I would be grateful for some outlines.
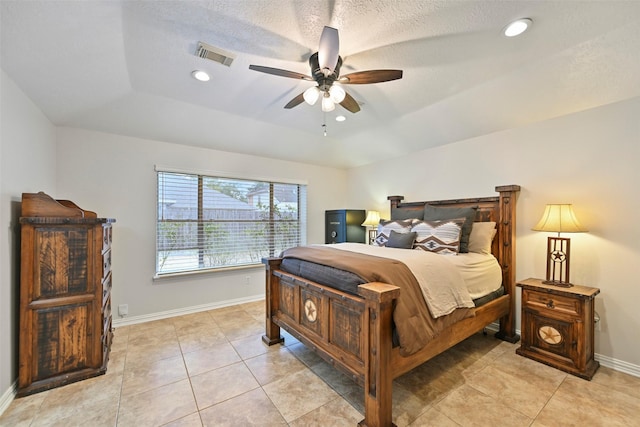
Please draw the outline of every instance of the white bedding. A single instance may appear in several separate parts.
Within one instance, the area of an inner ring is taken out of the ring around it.
[[[356,243],[341,243],[330,246],[340,249],[393,259],[400,261],[407,265],[416,278],[421,287],[426,302],[434,318],[450,313],[453,309],[463,307],[474,307],[472,300],[489,294],[499,289],[502,283],[502,269],[494,256],[490,254],[468,253],[453,255],[443,255],[422,251],[381,247]]]
[[[330,246],[334,248],[397,260],[405,264],[412,272],[420,286],[427,305],[433,317],[436,318],[450,313],[457,308],[471,308],[475,306],[459,268],[446,259],[456,256],[447,256],[423,251],[382,247],[357,243],[338,243]]]
[[[496,258],[491,254],[469,253],[462,253],[455,256],[442,256],[455,265],[465,281],[466,287],[470,294],[471,298],[476,299],[489,294],[499,289],[502,284],[502,270]]]

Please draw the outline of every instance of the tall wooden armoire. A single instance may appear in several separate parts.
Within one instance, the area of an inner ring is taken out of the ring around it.
[[[20,297],[19,369],[17,396],[24,396],[106,373],[112,336],[111,327],[111,251],[113,219],[98,218],[96,213],[82,209],[70,201],[53,199],[43,192],[22,194]]]

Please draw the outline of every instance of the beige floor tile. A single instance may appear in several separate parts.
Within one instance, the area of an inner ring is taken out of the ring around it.
[[[109,357],[107,368],[106,375],[118,375],[122,374],[125,365],[127,353],[125,349],[124,351],[110,352]]]
[[[272,351],[277,351],[281,346],[278,344],[269,346],[262,341],[262,334],[247,337],[232,341],[230,342],[243,360],[252,358],[259,355]]]
[[[287,424],[278,410],[262,389],[259,388],[200,411],[200,415],[204,426],[207,427],[262,426],[267,427],[286,426]]]
[[[347,402],[341,398],[337,398],[318,408],[289,423],[289,427],[323,427],[327,426],[338,427],[352,427],[357,425],[357,423],[363,420],[363,416],[357,411]]]
[[[599,384],[606,387],[610,387],[618,391],[622,392],[640,399],[640,377],[636,377],[605,367],[601,366],[592,379],[592,383]]]
[[[586,426],[631,426],[639,424],[640,416],[640,399],[625,392],[616,390],[610,387],[588,381],[572,376],[568,376],[538,416],[534,425],[541,426],[575,425]]]
[[[183,354],[208,348],[217,345],[227,343],[228,341],[224,334],[217,327],[198,332],[178,335],[179,344]]]
[[[172,422],[163,425],[163,427],[202,427],[202,423],[199,412],[195,412]]]
[[[243,311],[239,311],[234,314],[235,318],[222,320],[216,320],[221,330],[230,341],[236,340],[251,336],[263,334],[265,329],[264,323],[258,321]]]
[[[304,369],[287,376],[281,379],[263,386],[265,392],[288,423],[314,410],[339,397],[339,395],[314,374],[308,370]]]
[[[75,411],[86,402],[93,404],[100,401],[110,402],[119,400],[122,382],[122,375],[102,375],[53,389],[48,391],[38,413],[38,419],[40,419],[46,414],[51,419],[58,419],[69,415]]]
[[[205,408],[242,394],[246,392],[260,387],[254,377],[244,363],[240,362],[227,366],[223,367],[198,375],[191,377],[191,383],[196,399],[199,410]]]
[[[150,335],[148,336],[142,335],[130,337],[127,348],[127,363],[136,360],[156,360],[173,357],[181,355],[181,350],[175,331],[168,334],[162,335]]]
[[[189,353],[183,355],[189,376],[198,375],[205,372],[235,363],[241,360],[234,348],[228,343],[223,343]]]
[[[246,364],[261,385],[264,385],[290,375],[301,370],[305,369],[305,365],[303,364],[284,347],[278,346],[277,351],[273,351],[245,360]]]
[[[180,356],[158,360],[142,361],[138,360],[135,362],[127,363],[126,368],[123,373],[122,392],[122,396],[125,397],[146,391],[187,378],[187,374],[183,358]]]
[[[122,399],[118,414],[118,427],[134,427],[157,426],[175,421],[197,411],[196,405],[189,380],[183,380],[178,382],[170,384],[141,393]]]
[[[536,387],[548,385],[549,383],[560,384],[564,378],[566,378],[568,374],[555,368],[549,366],[525,357],[516,354],[515,350],[512,352],[506,352],[497,358],[493,363],[498,369],[515,377],[518,377],[530,383],[532,387]]]
[[[363,390],[357,383],[356,380],[348,376],[324,361],[311,367],[311,370],[330,386],[334,390],[341,395],[347,394],[353,391]]]
[[[447,359],[441,358],[435,358],[401,376],[394,381],[394,385],[400,385],[409,392],[413,394],[426,404],[433,404],[439,401],[449,392],[464,383],[464,377],[462,374],[462,368],[450,363]]]
[[[531,383],[521,377],[512,375],[502,371],[493,366],[489,366],[467,380],[468,385],[485,394],[522,413],[531,418],[535,418],[557,389],[560,383],[550,380],[546,383],[540,382],[536,389],[536,393],[531,393]]]
[[[218,326],[212,316],[207,312],[202,312],[176,318],[173,323],[177,336],[198,332],[206,332],[211,329],[215,330],[219,330]]]
[[[85,400],[77,404],[72,410],[63,412],[58,411],[54,414],[50,412],[51,417],[47,417],[47,414],[39,414],[32,424],[33,427],[71,427],[75,426],[112,427],[116,425],[116,420],[118,409],[119,399],[101,399],[95,401]]]
[[[507,410],[501,402],[484,394],[469,386],[464,385],[456,389],[435,405],[440,412],[455,422],[463,426],[481,426],[520,427],[529,426],[533,420],[524,415],[513,410]]]
[[[409,426],[414,421],[433,406],[435,399],[433,399],[431,393],[415,393],[407,389],[402,384],[394,383],[392,393],[392,416],[393,422],[399,427]]]
[[[33,419],[37,414],[46,396],[49,391],[47,391],[20,398],[14,399],[6,410],[0,416],[0,426],[27,427],[31,425]]]
[[[218,320],[227,321],[231,319],[239,313],[244,312],[244,311],[241,305],[235,305],[214,309],[206,312],[218,323]]]
[[[161,319],[163,320],[158,320],[129,326],[129,341],[131,341],[139,338],[160,337],[175,334],[175,330],[172,319]]]
[[[432,407],[424,413],[418,417],[415,421],[410,424],[411,427],[460,427],[461,425],[455,422],[435,408]]]
[[[128,342],[128,332],[125,332],[125,330],[121,330],[121,328],[113,329],[113,337],[111,347],[111,352],[125,352],[127,348]]]
[[[254,302],[245,304],[242,305],[243,310],[246,312],[256,320],[263,324],[264,324],[266,320],[265,309],[265,304],[264,300]]]
[[[324,363],[324,360],[316,353],[300,342],[297,342],[292,344],[287,346],[287,347],[299,360],[303,362],[306,366],[311,367],[320,363]]]

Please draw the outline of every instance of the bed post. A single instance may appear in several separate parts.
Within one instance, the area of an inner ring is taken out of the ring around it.
[[[520,186],[516,185],[510,185],[506,186],[498,186],[495,190],[500,193],[499,200],[499,206],[500,216],[498,225],[502,243],[499,248],[499,257],[503,272],[503,283],[505,288],[505,292],[510,295],[510,305],[509,314],[500,319],[500,330],[494,335],[498,338],[513,343],[517,342],[521,337],[516,333],[515,322],[515,265],[516,255],[515,250],[516,210],[516,199],[517,195],[520,190]]]
[[[392,422],[392,384],[393,378],[391,366],[392,338],[392,318],[395,301],[399,296],[400,288],[387,284],[374,282],[360,285],[358,292],[366,300],[366,316],[365,321],[369,325],[365,331],[365,348],[368,353],[365,358],[364,393],[365,419],[359,423],[359,427],[386,427],[395,426]]]
[[[284,342],[284,338],[281,337],[280,332],[280,327],[272,321],[272,316],[274,316],[278,306],[278,291],[279,279],[272,274],[272,270],[278,267],[283,259],[279,258],[263,258],[262,262],[266,267],[265,292],[265,317],[266,315],[265,334],[262,338],[262,341],[266,344],[270,346],[275,344]]]

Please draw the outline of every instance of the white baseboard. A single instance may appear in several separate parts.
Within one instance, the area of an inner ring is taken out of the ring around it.
[[[637,377],[640,377],[640,366],[623,361],[612,358],[608,356],[602,355],[596,353],[593,358],[601,364],[601,365],[611,369]]]
[[[14,399],[16,394],[17,386],[17,380],[0,396],[0,415],[2,415],[9,406]]]
[[[262,300],[265,298],[264,294],[234,299],[188,307],[160,312],[144,315],[128,317],[113,318],[113,327],[118,327],[131,325],[169,318],[179,316],[220,308],[251,302]]]

